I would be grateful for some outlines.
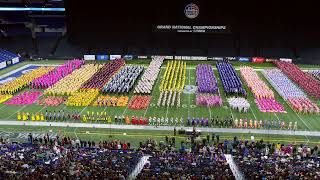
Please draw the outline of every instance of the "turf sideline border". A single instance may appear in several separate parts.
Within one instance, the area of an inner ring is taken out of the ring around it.
[[[173,126],[163,126],[159,127],[149,126],[124,125],[106,124],[77,123],[61,122],[42,122],[22,121],[0,121],[0,125],[5,125],[28,126],[43,126],[64,127],[87,128],[95,128],[110,129],[108,128],[115,129],[120,129],[143,130],[148,130],[169,131],[173,131],[175,127]],[[217,133],[217,132],[224,133],[241,133],[264,134],[281,135],[296,136],[307,136],[320,137],[320,132],[316,131],[302,131],[282,130],[278,130],[256,129],[246,129],[224,128],[202,128],[200,127],[196,129],[202,132]],[[186,127],[182,128],[188,131],[192,131],[192,127]]]

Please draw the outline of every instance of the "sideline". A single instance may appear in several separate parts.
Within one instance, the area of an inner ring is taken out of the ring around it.
[[[159,127],[147,126],[127,125],[105,124],[78,123],[66,122],[43,122],[21,121],[0,121],[0,125],[6,125],[29,126],[39,126],[66,127],[91,128],[114,129],[143,130],[150,131],[148,130],[159,131],[173,131],[175,126],[163,126]],[[301,136],[320,137],[320,131],[302,131],[282,130],[278,130],[256,129],[247,129],[225,128],[212,128],[200,127],[196,129],[202,132],[216,133],[220,132],[221,133],[242,133],[261,134],[278,135],[297,136]],[[184,129],[192,131],[192,127],[184,127]]]

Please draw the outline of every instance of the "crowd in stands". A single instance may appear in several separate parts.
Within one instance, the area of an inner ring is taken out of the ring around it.
[[[301,89],[297,86],[283,73],[278,69],[267,69],[263,71],[263,73],[266,78],[274,88],[280,94],[283,99],[287,101],[291,108],[295,111],[301,113],[320,113],[319,108],[316,103],[313,103]]]
[[[55,68],[51,71],[42,76],[37,78],[32,81],[31,86],[33,88],[40,89],[44,89],[48,88],[53,85],[61,79],[63,78],[74,71],[74,70],[79,68],[84,64],[84,60],[78,60],[74,59],[76,60],[67,61],[66,63]]]
[[[104,86],[102,91],[108,93],[128,93],[133,87],[137,78],[139,77],[143,70],[143,66],[126,66],[123,68],[114,76],[112,78],[108,83],[106,86]]]
[[[255,98],[255,101],[258,107],[261,112],[271,112],[282,113],[286,112],[284,108],[280,103],[275,100],[274,94],[273,92],[268,86],[259,76],[252,67],[245,66],[241,66],[243,67],[240,67],[240,72],[244,80],[253,94]]]
[[[317,99],[320,99],[320,82],[309,74],[305,72],[302,71],[298,66],[294,64],[281,61],[274,61],[275,65],[285,74],[294,82],[298,84],[308,95],[312,96]]]
[[[143,169],[140,173],[137,178],[140,179],[234,179],[233,174],[224,156],[222,146],[210,145],[212,146],[205,146],[199,147],[193,152],[177,151],[169,149],[162,151],[156,152],[149,158],[149,162],[145,165]]]
[[[125,65],[125,64],[124,60],[120,59],[116,59],[118,60],[110,61],[102,66],[101,69],[100,69],[88,79],[85,83],[81,85],[81,89],[97,89],[101,90],[103,87],[118,70]]]
[[[16,144],[4,143],[0,143],[0,179],[66,179],[87,179],[91,178],[96,179],[102,178],[115,179],[127,179],[139,161],[142,155],[141,153],[130,149],[130,144],[119,142],[121,141],[110,141],[112,142],[103,141],[96,143],[93,141],[82,141],[78,139],[66,137],[59,138],[59,135],[54,139],[50,139],[48,135],[38,138],[33,138],[31,133],[29,136],[29,143]]]
[[[158,77],[158,75],[161,69],[161,66],[164,60],[164,57],[156,56],[157,57],[153,57],[151,62],[147,69],[145,70],[142,76],[134,90],[134,93],[150,94],[156,81]]]
[[[320,159],[319,148],[320,147],[316,146],[312,148],[306,145],[291,145],[293,144],[286,145],[278,143],[276,144],[264,143],[262,140],[257,142],[241,141],[236,140],[236,141],[232,143],[232,148],[230,151],[233,156],[236,163],[240,170],[244,175],[246,179],[320,179]]]
[[[225,154],[231,154],[237,166],[246,179],[320,179],[320,152],[318,146],[312,147],[306,145],[282,144],[272,144],[263,140],[257,141],[239,140],[236,136],[231,140],[220,140],[220,136],[214,133],[200,137],[198,132],[194,127],[191,133],[185,141],[181,141],[181,146],[177,145],[176,140],[176,130],[172,137],[165,136],[165,141],[158,142],[149,138],[144,142],[140,142],[135,149],[128,143],[116,140],[108,141],[101,141],[82,140],[75,138],[44,135],[35,137],[30,133],[28,136],[28,143],[12,143],[0,138],[0,179],[13,179],[17,178],[32,179],[87,179],[92,178],[96,179],[100,178],[117,179],[128,179],[131,173],[144,155],[150,156],[148,160],[136,178],[139,179],[234,179],[234,176],[225,157]]]
[[[13,80],[0,85],[0,93],[3,94],[12,94],[16,93],[20,91],[29,85],[33,80],[46,74],[54,69],[54,67],[41,67],[39,68],[34,70],[17,78]]]

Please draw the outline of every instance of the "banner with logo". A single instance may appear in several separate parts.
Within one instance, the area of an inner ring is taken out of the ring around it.
[[[138,54],[137,59],[148,59],[149,57],[145,55],[139,55]]]
[[[112,60],[121,59],[121,55],[110,55],[110,60]]]
[[[267,62],[273,62],[278,60],[276,59],[268,58],[264,60]]]
[[[174,59],[179,60],[193,60],[191,61],[196,60],[202,61],[207,60],[208,60],[208,57],[204,56],[174,56]]]
[[[84,55],[84,60],[95,60],[95,55]]]
[[[7,67],[6,62],[1,62],[0,65],[0,69],[3,69]]]
[[[250,62],[250,58],[248,57],[238,57],[238,59],[237,57],[238,61],[243,62]]]
[[[225,57],[225,60],[232,61],[236,61],[237,60],[236,57]]]
[[[134,59],[133,55],[124,55],[123,58],[125,60],[133,60]]]
[[[20,62],[20,61],[19,57],[16,57],[12,59],[12,64],[16,64]]]
[[[98,60],[108,60],[109,58],[109,56],[107,55],[97,55],[96,58]]]
[[[252,60],[253,63],[264,63],[265,62],[265,58],[261,57],[253,57]]]
[[[292,59],[288,58],[281,58],[278,60],[285,62],[292,63]]]
[[[223,59],[223,57],[209,57],[206,59],[210,60],[217,61],[222,61]]]

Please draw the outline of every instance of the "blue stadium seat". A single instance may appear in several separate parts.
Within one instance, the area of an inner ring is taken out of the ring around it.
[[[10,60],[16,57],[18,57],[18,55],[3,49],[0,49],[0,63],[5,61]]]

